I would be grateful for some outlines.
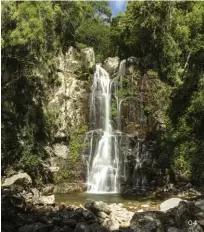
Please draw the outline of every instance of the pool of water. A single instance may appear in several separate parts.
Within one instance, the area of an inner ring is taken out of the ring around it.
[[[60,204],[63,203],[67,205],[82,205],[84,206],[85,201],[88,199],[92,199],[96,201],[101,201],[105,202],[109,204],[114,203],[119,204],[117,203],[122,203],[124,207],[128,208],[130,210],[137,210],[141,209],[148,210],[158,210],[160,204],[163,200],[156,199],[151,196],[147,197],[129,196],[125,196],[118,194],[99,194],[79,193],[71,193],[67,194],[56,194],[55,198],[56,202],[56,203]]]

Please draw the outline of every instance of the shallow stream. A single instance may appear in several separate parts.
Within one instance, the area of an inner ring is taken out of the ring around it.
[[[75,205],[79,206],[80,205],[84,206],[86,199],[92,199],[96,201],[101,201],[105,202],[109,204],[115,203],[117,204],[122,203],[124,207],[128,209],[133,211],[142,209],[147,210],[158,210],[159,208],[160,203],[164,201],[165,200],[160,200],[152,197],[152,196],[147,197],[135,196],[123,196],[119,194],[99,194],[79,193],[70,193],[68,194],[57,194],[56,197],[56,203],[60,204],[63,203],[67,205]]]

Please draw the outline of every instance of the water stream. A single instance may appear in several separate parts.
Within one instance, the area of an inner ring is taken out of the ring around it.
[[[91,89],[90,100],[89,104],[90,108],[89,121],[89,130],[86,134],[85,143],[84,141],[85,147],[82,153],[82,157],[86,167],[87,192],[92,194],[115,193],[119,193],[121,188],[120,184],[121,180],[125,181],[133,179],[133,186],[138,189],[147,183],[145,175],[140,171],[143,167],[143,161],[147,153],[145,145],[138,139],[135,144],[135,148],[133,149],[129,147],[129,135],[123,133],[123,123],[128,123],[121,118],[121,114],[125,113],[128,122],[134,123],[133,111],[135,111],[140,128],[140,130],[143,129],[144,116],[143,113],[143,102],[144,98],[143,94],[144,84],[143,78],[140,82],[138,88],[138,96],[133,95],[133,89],[134,81],[131,75],[129,79],[125,78],[126,60],[122,60],[120,63],[118,73],[114,78],[110,77],[106,70],[101,67],[101,63],[96,65],[96,70],[94,74],[93,83]],[[134,163],[130,164],[127,155],[130,156],[132,154],[135,158]],[[133,171],[132,176],[129,175],[128,166],[133,166],[134,171]],[[123,88],[128,88],[130,95],[123,95]],[[115,117],[112,116],[113,103],[115,106]],[[128,86],[123,86],[123,82],[127,83],[128,80]],[[124,108],[122,113],[122,107]]]
[[[91,121],[98,121],[98,123],[94,123],[95,130],[98,128],[101,132],[100,136],[99,141],[94,144],[93,139],[93,132],[90,142],[90,150],[88,162],[88,170],[87,175],[88,181],[87,181],[89,193],[117,193],[118,191],[119,154],[118,149],[117,138],[112,128],[110,115],[111,111],[111,80],[108,73],[97,63],[93,82],[92,89],[90,105],[90,111]]]

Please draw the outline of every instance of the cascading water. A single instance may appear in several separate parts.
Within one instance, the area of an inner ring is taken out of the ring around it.
[[[87,192],[96,194],[105,193],[118,193],[120,190],[120,183],[122,181],[128,183],[130,179],[130,184],[136,189],[140,189],[147,185],[146,176],[145,172],[143,170],[144,163],[149,162],[149,155],[144,141],[138,137],[139,138],[134,138],[134,134],[124,134],[123,129],[127,126],[127,122],[139,125],[138,130],[143,130],[143,124],[146,122],[143,114],[143,108],[145,79],[138,80],[138,91],[134,92],[133,86],[134,84],[133,76],[125,77],[126,71],[126,60],[122,60],[120,64],[117,76],[111,79],[105,69],[102,68],[100,64],[97,64],[90,96],[89,130],[86,134],[85,145],[82,153],[82,157],[86,166]],[[129,92],[129,96],[123,94],[125,87]],[[114,109],[117,114],[112,118],[111,110]],[[128,143],[133,140],[135,141],[133,147]],[[134,169],[129,169],[130,166]]]
[[[118,192],[118,183],[119,161],[119,155],[116,136],[112,130],[111,122],[110,118],[111,104],[111,81],[107,72],[98,64],[96,67],[96,71],[94,75],[94,79],[92,87],[90,106],[91,111],[90,116],[96,117],[96,107],[98,108],[99,114],[98,118],[94,118],[95,122],[98,121],[98,126],[101,130],[100,140],[98,142],[95,146],[95,152],[93,149],[93,136],[91,139],[91,145],[88,164],[88,192],[93,193],[100,193],[111,192],[115,193]]]

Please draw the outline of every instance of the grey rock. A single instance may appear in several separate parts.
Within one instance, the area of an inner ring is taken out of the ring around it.
[[[95,213],[94,215],[91,211],[87,210],[84,210],[83,209],[82,214],[85,220],[89,221],[90,220],[96,220],[96,218]]]
[[[64,226],[64,227],[60,229],[60,232],[73,232],[74,230],[74,229],[68,226]]]
[[[137,213],[136,212],[130,222],[130,227],[133,231],[138,232],[164,232],[164,221],[166,220],[165,217],[165,213],[157,211],[146,211],[148,212]]]
[[[167,232],[183,232],[183,230],[173,227],[169,227],[167,230]]]
[[[47,205],[51,205],[55,204],[55,196],[54,194],[47,196],[42,196],[41,193],[35,190],[33,197],[33,204],[38,205],[38,204]]]
[[[69,226],[73,228],[76,226],[77,222],[76,220],[67,218],[63,218],[62,223],[65,225]]]
[[[187,189],[192,188],[192,184],[190,183],[189,183],[185,185],[186,190]]]
[[[127,59],[127,63],[130,65],[138,65],[140,61],[140,58],[134,57],[132,56]]]
[[[8,232],[14,232],[14,227],[10,225],[3,225],[1,229],[3,230],[1,231]]]
[[[177,207],[169,209],[166,213],[167,218],[168,217],[170,223],[170,219],[171,221],[171,226],[175,225],[175,226],[179,228],[183,228],[187,226],[188,226],[188,221],[191,220],[195,220],[196,208],[193,204],[189,202],[181,201]]]
[[[58,157],[65,159],[69,158],[68,157],[69,150],[67,146],[66,145],[57,143],[58,144],[56,144],[52,147],[54,147],[54,154]]]
[[[61,227],[57,226],[56,225],[52,231],[53,232],[61,232]]]
[[[83,221],[83,217],[82,214],[78,213],[73,213],[70,217],[70,219],[73,219],[77,221],[77,222],[82,221]]]
[[[91,47],[89,47],[81,50],[82,54],[84,54],[84,61],[86,68],[93,68],[95,65],[95,56],[94,49]]]
[[[103,67],[107,70],[109,74],[114,74],[116,71],[119,65],[119,58],[117,57],[108,57],[104,62],[104,63]]]
[[[85,208],[93,212],[94,213],[98,213],[100,211],[107,213],[105,214],[110,214],[111,211],[110,210],[108,206],[109,205],[103,202],[95,202],[95,201],[91,199],[87,199],[85,203]]]
[[[45,186],[42,188],[42,194],[47,194],[45,195],[49,194],[52,194],[54,191],[54,185],[53,184],[49,184]]]
[[[120,226],[119,222],[116,220],[108,220],[106,224],[106,225],[110,231],[118,231]]]
[[[165,201],[160,204],[160,210],[164,212],[165,212],[171,208],[177,207],[179,203],[179,202],[183,201],[182,199],[178,198],[173,198],[169,199]]]
[[[59,216],[56,216],[52,218],[53,222],[53,224],[57,226],[61,224],[62,220],[63,219]]]
[[[92,232],[101,232],[102,231],[100,226],[98,225],[100,224],[94,223],[90,225],[90,228]]]
[[[6,178],[2,186],[9,186],[14,184],[23,185],[31,184],[32,182],[32,180],[30,176],[26,173],[20,173],[15,175],[14,175],[8,178]]]
[[[188,227],[186,231],[189,232],[203,232],[203,231],[202,227],[198,224],[196,224],[198,223],[194,224]]]
[[[49,226],[46,225],[42,223],[38,222],[30,225],[26,225],[20,228],[18,232],[48,232],[49,230]]]
[[[90,226],[89,226],[85,223],[83,222],[81,222],[77,224],[75,229],[74,232],[92,232]]]
[[[204,211],[204,199],[201,199],[195,202],[195,206],[199,208],[203,211]]]
[[[105,213],[100,211],[97,213],[97,216],[103,219],[107,218],[109,216]]]
[[[78,57],[78,53],[71,45],[68,49],[68,50],[65,55],[64,60],[64,68],[62,68],[64,71],[67,70],[70,72],[74,72],[73,73],[81,68],[81,62],[78,58],[77,55]]]
[[[78,192],[82,192],[86,190],[86,185],[83,183],[60,183],[62,184],[55,185],[54,192],[55,193],[69,193]]]

